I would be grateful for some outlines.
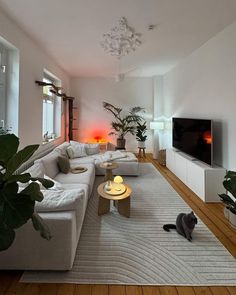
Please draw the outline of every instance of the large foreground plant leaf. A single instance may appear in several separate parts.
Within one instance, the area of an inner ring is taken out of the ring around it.
[[[22,190],[20,194],[23,195],[28,195],[32,201],[36,201],[40,202],[42,201],[44,197],[43,198],[43,194],[40,190],[40,187],[38,183],[34,182],[32,182],[23,190]]]
[[[8,162],[6,168],[6,173],[4,179],[6,179],[10,176],[25,162],[32,156],[34,152],[38,149],[39,145],[31,145],[26,147],[17,153],[13,155],[11,159]]]
[[[18,185],[15,183],[16,184],[7,185],[1,192],[0,198],[3,198],[4,206],[4,210],[0,219],[4,223],[11,228],[14,229],[19,227],[26,223],[31,217],[34,211],[34,208],[35,202],[31,200],[30,196],[22,194],[17,193],[18,189]]]
[[[0,251],[1,251],[5,250],[9,248],[13,242],[15,237],[15,233],[13,229],[10,228],[3,224],[0,224]]]
[[[16,182],[26,183],[31,179],[31,175],[28,173],[24,173],[26,174],[17,175],[13,175],[8,178],[6,182],[8,184]]]
[[[19,139],[13,134],[8,134],[4,135],[1,135],[0,138],[0,165],[4,167],[6,167],[6,165],[8,161],[17,151],[19,144]]]
[[[54,182],[48,179],[40,178],[32,178],[32,176],[30,180],[35,181],[39,181],[46,189],[50,188],[54,186]]]
[[[31,220],[32,220],[33,225],[35,229],[36,230],[40,232],[41,237],[46,238],[44,239],[50,240],[52,237],[50,233],[50,231],[47,225],[44,223],[42,218],[36,213],[35,212],[32,216]]]

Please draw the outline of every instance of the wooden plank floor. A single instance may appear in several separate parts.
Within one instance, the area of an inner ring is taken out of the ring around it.
[[[236,295],[236,287],[226,287],[222,286],[218,287],[209,287],[161,286],[156,287],[142,286],[101,285],[86,285],[64,284],[33,284],[19,283],[18,281],[21,275],[21,271],[0,271],[0,295],[83,295],[201,295],[209,295]],[[155,166],[174,188],[179,194],[215,235],[236,259],[236,230],[232,229],[229,225],[223,214],[223,207],[221,203],[213,204],[205,204],[172,173],[167,168],[160,165],[153,159],[151,154],[147,154],[145,158],[140,158],[139,162],[151,162]]]

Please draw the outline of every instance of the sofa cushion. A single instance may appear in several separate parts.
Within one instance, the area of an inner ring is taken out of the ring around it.
[[[53,151],[47,155],[40,159],[35,161],[35,163],[42,163],[44,167],[45,171],[45,174],[52,178],[56,178],[54,177],[59,173],[59,169],[57,163],[58,153]]]
[[[84,197],[85,193],[83,189],[72,189],[60,191],[46,190],[43,191],[44,199],[40,202],[36,202],[35,206],[35,210],[38,212],[46,212],[61,211],[65,211],[76,210],[80,205],[82,196],[84,200]]]
[[[76,168],[77,166],[81,166],[81,164],[94,164],[95,162],[95,158],[94,160],[93,156],[86,156],[88,157],[76,158],[68,160],[70,161],[70,164],[71,168]]]
[[[70,170],[70,165],[69,158],[64,156],[58,156],[58,165],[60,172],[61,172],[65,174],[67,174]]]
[[[69,142],[65,142],[55,148],[54,151],[59,153],[60,155],[68,157],[67,151],[66,150],[68,146],[69,148],[70,144]]]
[[[74,158],[83,157],[87,156],[85,148],[86,144],[77,142],[75,141],[70,141],[70,143],[73,149],[74,153]]]
[[[86,144],[85,149],[86,149],[86,153],[87,155],[91,155],[98,154],[100,151],[100,147],[99,143],[97,144]]]
[[[84,173],[75,174],[70,172],[67,174],[59,173],[55,178],[56,181],[58,181],[63,184],[87,184],[89,187],[89,195],[91,194],[95,177],[95,168],[93,164],[83,164],[83,167],[87,168],[87,171],[83,172]]]
[[[66,152],[69,158],[72,159],[74,158],[74,148],[73,150],[72,146],[68,146],[66,149]]]

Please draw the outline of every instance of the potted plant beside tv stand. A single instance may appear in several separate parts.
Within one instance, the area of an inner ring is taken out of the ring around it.
[[[216,166],[212,167],[179,151],[172,149],[166,149],[166,164],[167,168],[171,171],[187,186],[200,198],[205,202],[219,202],[218,193],[223,190],[222,182],[226,173],[226,169]]]

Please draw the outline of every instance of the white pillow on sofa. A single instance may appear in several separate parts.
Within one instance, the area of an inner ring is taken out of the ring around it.
[[[100,145],[98,144],[86,144],[85,148],[86,150],[87,155],[91,155],[98,154],[100,151]]]
[[[69,158],[72,159],[74,158],[74,150],[72,146],[68,146],[70,147],[67,147],[66,151]]]
[[[60,172],[57,164],[58,154],[57,152],[53,151],[51,152],[45,156],[35,161],[35,165],[37,163],[42,163],[44,167],[45,173],[47,175],[52,178],[56,178],[54,177]]]
[[[85,146],[86,148],[86,144],[73,141],[70,141],[71,146],[73,150],[74,154],[73,158],[85,157],[87,156]]]

